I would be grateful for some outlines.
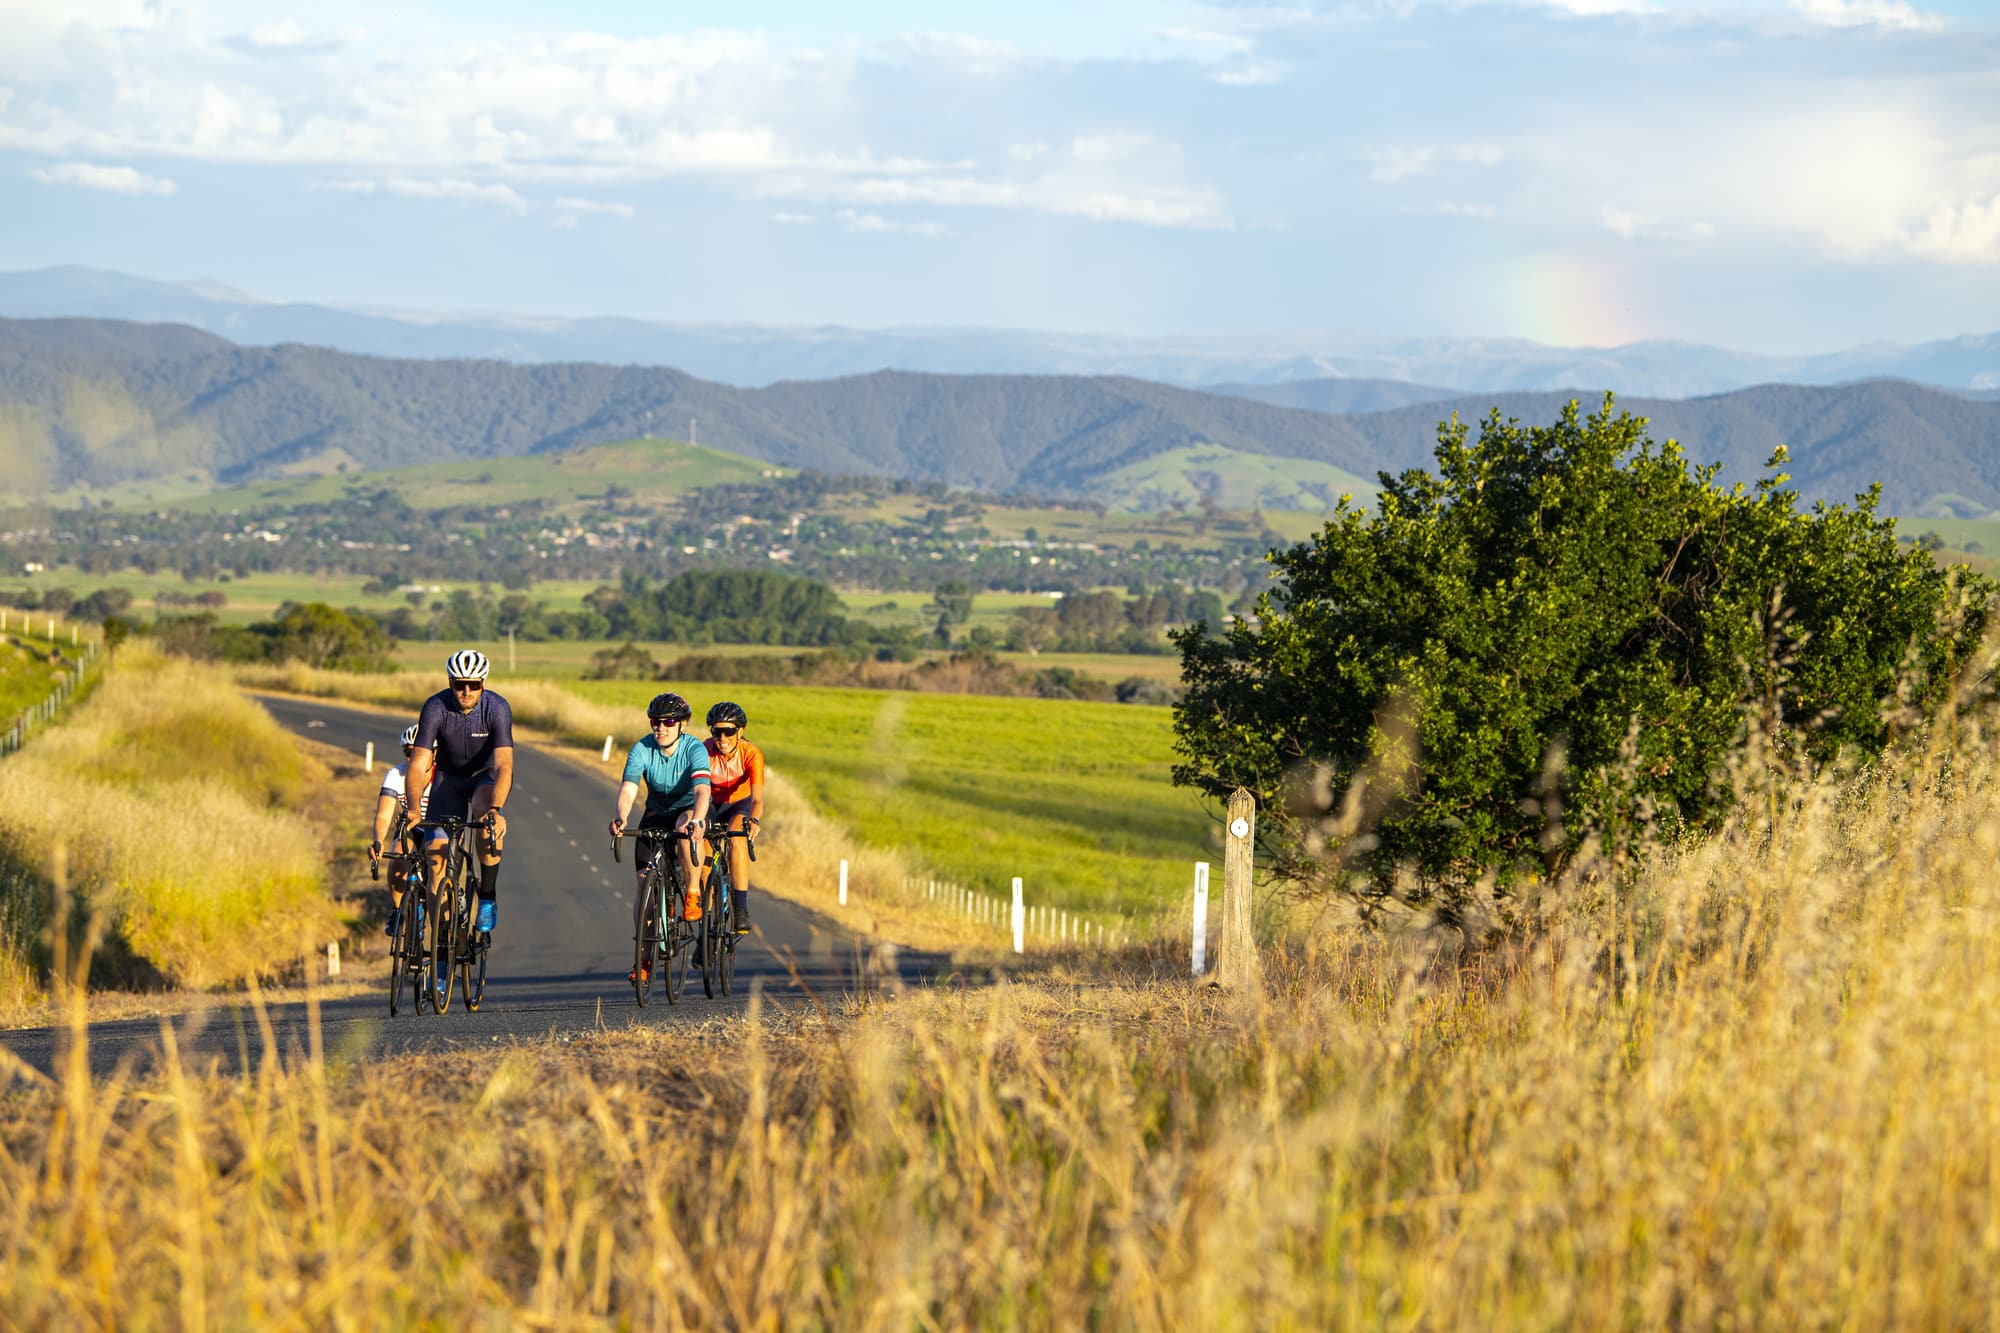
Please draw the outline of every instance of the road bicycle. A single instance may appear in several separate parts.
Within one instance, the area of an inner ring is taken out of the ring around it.
[[[613,861],[622,860],[621,840],[628,837],[651,845],[639,852],[645,869],[642,881],[640,909],[634,935],[634,966],[631,978],[639,1007],[648,1005],[656,964],[668,1003],[677,1004],[684,990],[689,959],[696,943],[702,938],[702,923],[688,921],[684,914],[687,887],[685,867],[671,843],[692,836],[687,832],[661,828],[631,830],[612,838]]]
[[[371,878],[379,879],[384,859],[393,859],[401,863],[389,871],[402,882],[402,920],[390,943],[389,1015],[398,1015],[403,986],[408,982],[412,993],[411,1008],[420,1013],[426,1004],[436,1004],[431,983],[431,954],[424,937],[426,914],[422,908],[426,897],[421,853],[407,850],[371,857]],[[403,847],[407,833],[404,812],[398,811],[386,847]]]
[[[705,994],[710,997],[731,995],[735,952],[739,936],[735,929],[736,901],[727,838],[743,838],[751,862],[756,861],[755,840],[747,830],[730,831],[724,824],[710,825],[711,849],[702,923],[701,961]]]
[[[448,1011],[454,971],[467,1011],[476,1012],[483,998],[491,934],[472,929],[473,877],[476,873],[476,830],[494,826],[491,813],[476,823],[454,815],[442,820],[422,820],[411,827],[414,834],[442,831],[447,836],[443,859],[428,893],[429,940],[423,945],[428,955],[430,976],[429,1003],[437,1015]],[[423,1002],[420,989],[419,1010]]]

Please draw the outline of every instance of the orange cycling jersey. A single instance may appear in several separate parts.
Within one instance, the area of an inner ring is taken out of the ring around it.
[[[764,759],[758,747],[746,740],[739,740],[735,753],[726,757],[713,737],[704,742],[709,754],[712,800],[718,806],[748,797],[763,786],[765,777]]]

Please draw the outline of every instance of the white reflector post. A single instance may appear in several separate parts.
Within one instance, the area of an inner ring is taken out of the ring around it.
[[[1196,977],[1203,975],[1205,968],[1206,925],[1209,885],[1209,862],[1196,862],[1195,867],[1192,922],[1192,975]]]

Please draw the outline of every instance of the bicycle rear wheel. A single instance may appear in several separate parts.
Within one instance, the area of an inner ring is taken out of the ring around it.
[[[720,961],[719,968],[721,993],[725,996],[732,994],[734,958],[739,938],[735,930],[736,897],[733,891],[726,894],[717,929],[719,940]]]
[[[483,997],[490,940],[483,933],[473,932],[465,943],[465,951],[460,958],[458,969],[461,996],[469,1013],[477,1012]]]

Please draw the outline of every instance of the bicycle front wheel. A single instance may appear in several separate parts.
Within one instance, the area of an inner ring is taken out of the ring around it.
[[[441,1015],[449,1010],[451,996],[451,981],[457,946],[456,928],[463,888],[459,881],[459,869],[455,861],[449,863],[429,916],[431,921],[430,976],[433,1013]]]
[[[390,963],[389,1012],[392,1017],[398,1014],[400,992],[408,972],[405,949],[406,939],[409,932],[406,925],[399,923],[398,928],[390,938],[389,949]],[[415,915],[416,905],[412,901],[407,908],[410,915]]]
[[[702,994],[711,999],[728,994],[722,983],[722,933],[725,923],[719,919],[722,915],[716,906],[728,897],[714,873],[710,873],[706,903],[702,903]]]
[[[653,968],[658,965],[661,921],[661,880],[656,870],[646,875],[641,893],[641,912],[634,938],[634,967],[633,982],[637,1004],[644,1008],[650,997]]]
[[[667,896],[661,907],[664,929],[663,950],[660,965],[664,970],[664,988],[669,1004],[678,1003],[685,989],[690,955],[699,938],[700,922],[688,922],[682,914],[682,905],[685,900],[685,880],[680,867],[676,861],[665,886]]]

